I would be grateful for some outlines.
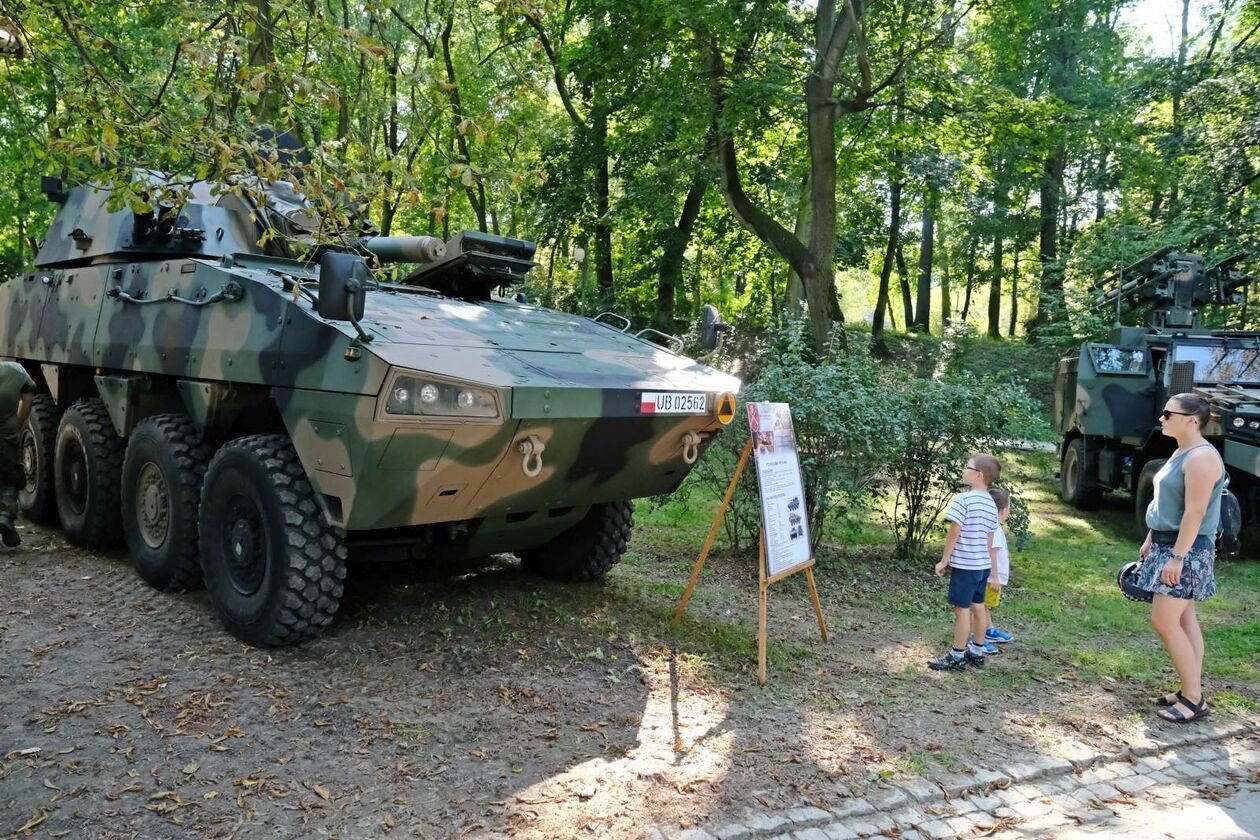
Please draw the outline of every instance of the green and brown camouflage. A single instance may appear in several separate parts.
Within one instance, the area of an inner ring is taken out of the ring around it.
[[[1203,432],[1219,448],[1230,472],[1232,488],[1248,509],[1259,503],[1260,471],[1260,332],[1203,328],[1200,311],[1206,306],[1238,303],[1240,291],[1251,279],[1239,270],[1242,255],[1208,266],[1200,257],[1165,247],[1095,285],[1099,309],[1116,315],[1116,324],[1106,341],[1088,341],[1059,361],[1055,384],[1054,428],[1060,439],[1062,499],[1083,509],[1096,508],[1103,493],[1122,488],[1135,497],[1137,518],[1142,521],[1153,490],[1154,475],[1176,444],[1161,432],[1159,415],[1170,396],[1195,392],[1215,404],[1214,416]],[[1121,316],[1140,310],[1148,312],[1146,327],[1120,326]]]
[[[83,185],[64,192],[54,182],[45,191],[62,204],[32,270],[0,285],[0,355],[20,361],[62,410],[83,399],[101,399],[117,435],[125,440],[145,418],[172,413],[187,414],[211,448],[246,434],[283,434],[291,441],[327,523],[350,542],[414,556],[522,551],[543,545],[581,520],[593,506],[671,492],[683,480],[713,435],[724,425],[717,408],[740,388],[738,379],[602,322],[489,294],[490,285],[515,278],[532,265],[532,243],[481,234],[463,234],[447,245],[426,237],[365,237],[318,245],[302,259],[286,258],[274,235],[277,215],[236,192],[213,193],[201,183],[185,192],[186,203],[138,215],[128,208],[112,209],[107,192]],[[355,263],[429,260],[400,283],[367,283],[361,317],[320,317],[321,274],[331,252]]]

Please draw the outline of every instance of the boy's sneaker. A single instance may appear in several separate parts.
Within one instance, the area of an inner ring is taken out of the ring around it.
[[[1013,641],[1013,635],[1007,632],[1000,630],[994,626],[987,629],[985,636],[985,641],[1000,644],[1004,644]]]
[[[969,649],[964,654],[964,661],[974,667],[981,668],[985,668],[985,656],[972,653]]]
[[[993,655],[998,654],[1001,652],[997,645],[986,638],[986,639],[981,647],[986,655]],[[974,644],[974,636],[969,636],[968,640],[969,644]]]
[[[966,654],[956,657],[951,650],[946,652],[943,656],[928,661],[928,667],[933,670],[963,670],[966,666],[967,659]]]

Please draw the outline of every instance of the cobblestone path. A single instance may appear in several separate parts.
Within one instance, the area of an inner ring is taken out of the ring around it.
[[[837,840],[875,836],[899,837],[903,840],[986,837],[996,840],[1027,840],[1054,837],[1076,826],[1095,826],[1100,837],[1146,803],[1172,804],[1199,797],[1215,800],[1236,793],[1260,797],[1260,730],[1246,723],[1219,725],[1204,723],[1161,735],[1158,741],[1131,745],[1119,754],[1084,757],[1075,761],[1052,758],[959,775],[953,783],[935,784],[917,778],[886,784],[846,799],[843,807],[825,810],[807,805],[785,810],[749,808],[742,813],[695,827],[659,826],[647,831],[646,840]]]

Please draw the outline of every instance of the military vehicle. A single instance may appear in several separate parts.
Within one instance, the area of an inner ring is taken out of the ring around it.
[[[1106,342],[1086,342],[1059,361],[1055,385],[1054,428],[1060,436],[1062,499],[1085,511],[1096,508],[1103,493],[1121,488],[1133,493],[1139,523],[1153,494],[1153,478],[1176,443],[1162,434],[1157,417],[1170,396],[1194,392],[1214,403],[1214,416],[1203,432],[1220,449],[1230,474],[1230,487],[1245,511],[1254,514],[1260,504],[1260,337],[1260,332],[1203,328],[1201,314],[1204,306],[1240,303],[1243,288],[1253,279],[1240,271],[1241,254],[1209,266],[1199,257],[1165,247],[1095,285],[1098,308],[1116,314],[1116,324]],[[1148,310],[1146,327],[1119,326],[1120,318],[1137,310]]]
[[[342,236],[324,243],[310,204],[285,181],[224,191],[198,182],[146,212],[114,207],[108,190],[45,179],[44,192],[60,206],[31,271],[0,285],[0,353],[23,364],[40,389],[19,443],[26,482],[19,499],[28,519],[59,524],[70,541],[89,548],[125,542],[140,577],[162,591],[205,587],[229,632],[251,645],[280,645],[306,641],[330,623],[341,598],[349,553],[424,561],[512,552],[532,571],[564,581],[597,579],[622,557],[632,527],[632,499],[673,491],[733,413],[739,380],[681,355],[683,341],[647,331],[631,335],[628,321],[607,314],[592,320],[497,296],[533,268],[533,243],[468,231],[447,242],[428,237]],[[727,328],[713,308],[706,308],[701,337],[711,348]],[[164,189],[161,177],[141,171],[137,188]]]

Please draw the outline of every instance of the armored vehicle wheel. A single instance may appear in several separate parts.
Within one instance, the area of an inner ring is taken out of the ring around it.
[[[97,548],[117,545],[121,541],[120,477],[124,446],[123,441],[116,433],[103,402],[98,399],[81,400],[65,411],[58,428],[54,457],[55,489],[56,503],[63,531],[71,542],[84,547]]]
[[[1081,510],[1087,511],[1097,509],[1101,498],[1101,489],[1092,483],[1094,471],[1082,438],[1075,438],[1069,444],[1064,454],[1060,472],[1062,500]]]
[[[212,459],[205,475],[201,497],[200,532],[201,563],[206,586],[229,632],[252,645],[269,646],[293,644],[312,638],[331,622],[343,592],[347,555],[343,530],[327,525],[291,441],[279,434],[243,437],[226,443]]]
[[[19,491],[19,504],[24,517],[31,521],[43,524],[55,524],[57,517],[54,472],[53,468],[55,445],[60,414],[56,401],[48,394],[40,394],[35,396],[25,425],[19,435],[18,452],[24,475],[24,485]]]
[[[146,418],[132,431],[123,463],[121,504],[123,531],[136,570],[143,579],[160,591],[171,592],[200,588],[202,580],[198,549],[198,515],[202,482],[211,453],[200,441],[200,432],[186,415],[168,414]]]
[[[1145,513],[1154,497],[1154,480],[1155,476],[1165,463],[1167,459],[1161,458],[1149,461],[1144,465],[1138,479],[1135,490],[1135,517],[1139,528],[1146,529]]]
[[[633,525],[633,502],[614,502],[595,505],[579,523],[541,547],[520,552],[520,557],[525,568],[544,577],[566,581],[590,581],[602,577],[620,560],[627,547]]]

